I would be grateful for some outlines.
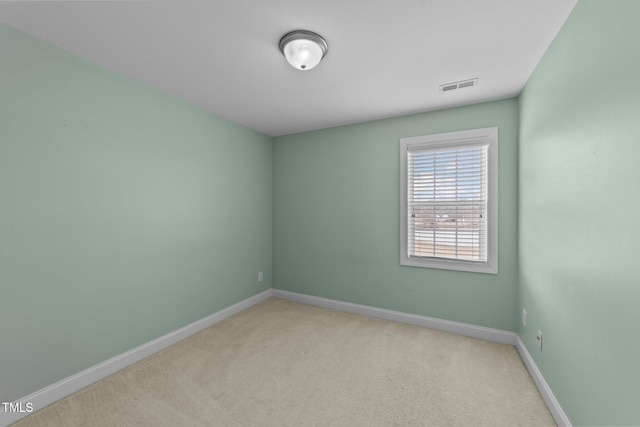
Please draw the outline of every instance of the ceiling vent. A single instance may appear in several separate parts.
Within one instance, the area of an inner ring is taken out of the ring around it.
[[[475,78],[466,80],[439,85],[440,92],[447,92],[465,88],[477,86],[478,78]]]

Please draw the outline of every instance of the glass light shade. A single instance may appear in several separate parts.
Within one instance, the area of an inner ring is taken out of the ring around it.
[[[290,65],[299,70],[307,71],[316,67],[325,55],[328,47],[325,40],[317,34],[307,31],[299,30],[287,34],[280,40],[280,49],[286,58]]]
[[[323,52],[319,45],[310,40],[298,39],[289,42],[284,48],[284,54],[288,62],[295,68],[302,70],[310,70],[319,64],[323,56]]]

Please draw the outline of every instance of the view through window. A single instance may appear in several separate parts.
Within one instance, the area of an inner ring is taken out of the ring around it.
[[[497,269],[497,238],[495,205],[497,177],[497,128],[475,130],[401,139],[402,174],[402,245],[401,264],[408,265],[496,273]]]

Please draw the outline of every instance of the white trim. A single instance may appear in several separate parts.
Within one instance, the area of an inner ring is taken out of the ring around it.
[[[273,297],[345,312],[389,320],[434,329],[485,340],[515,346],[527,369],[556,423],[560,427],[572,427],[571,423],[520,338],[516,333],[473,325],[423,316],[394,311],[302,294],[276,289],[272,289]]]
[[[31,402],[35,411],[43,408],[85,387],[168,347],[223,320],[267,299],[272,296],[272,288],[251,297],[152,341],[142,345],[44,388],[16,401],[17,402]],[[5,426],[31,414],[15,412],[7,413],[0,409],[0,426]]]
[[[400,235],[401,239],[400,264],[404,266],[433,268],[489,274],[498,274],[498,207],[499,131],[498,127],[486,128],[410,137],[400,138],[400,164],[401,226]],[[488,170],[487,183],[488,199],[487,208],[488,212],[487,225],[487,262],[476,262],[460,260],[425,257],[413,257],[409,255],[407,234],[408,224],[408,208],[407,204],[408,188],[408,152],[410,148],[436,148],[449,147],[457,145],[472,145],[478,142],[488,145]]]
[[[452,321],[384,309],[334,300],[281,290],[273,289],[272,296],[278,298],[331,309],[388,320],[439,330],[456,334],[504,344],[516,345],[516,333]]]
[[[560,427],[571,427],[572,425],[569,419],[563,410],[549,386],[536,365],[533,359],[518,335],[516,335],[516,347],[525,365],[551,413],[556,423]]]
[[[168,334],[42,389],[14,402],[32,402],[34,410],[41,409],[81,389],[176,343],[200,331],[271,297],[362,315],[439,330],[494,342],[515,346],[552,415],[559,427],[573,427],[517,333],[435,318],[383,309],[275,289],[269,289]],[[0,410],[0,426],[4,427],[31,414],[29,413],[6,413]]]

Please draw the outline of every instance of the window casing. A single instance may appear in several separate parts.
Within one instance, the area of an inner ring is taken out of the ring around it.
[[[401,138],[401,265],[424,267],[497,274],[497,197],[498,127],[406,138]]]

